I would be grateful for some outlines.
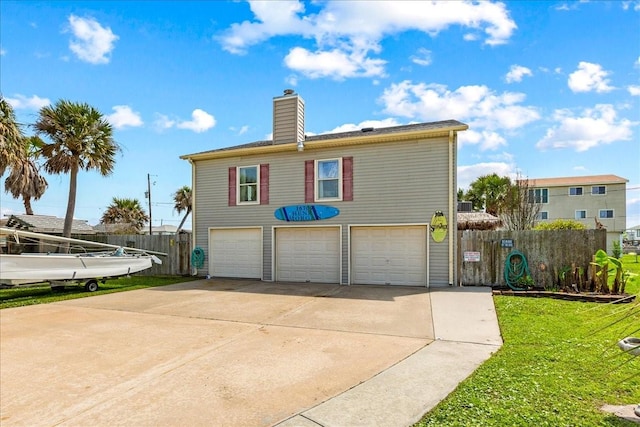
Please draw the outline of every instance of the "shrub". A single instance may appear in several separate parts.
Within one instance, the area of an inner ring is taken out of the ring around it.
[[[559,219],[549,222],[544,222],[537,224],[534,228],[534,230],[583,230],[587,227],[583,224],[574,220]]]
[[[613,244],[612,256],[615,258],[620,259],[622,254],[622,251],[621,246],[619,241],[614,241]]]

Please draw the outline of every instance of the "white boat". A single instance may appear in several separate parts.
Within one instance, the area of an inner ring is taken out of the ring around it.
[[[100,247],[102,251],[69,254],[51,253],[33,253],[11,254],[0,253],[0,284],[9,285],[20,285],[47,282],[60,285],[60,282],[86,282],[86,288],[91,291],[96,290],[98,281],[132,274],[152,267],[153,262],[160,264],[163,262],[155,255],[167,255],[163,253],[131,248],[126,248],[102,243],[62,237],[7,228],[0,227],[0,236],[12,236],[17,243],[22,239],[37,239],[43,241],[59,242],[79,245],[83,247]]]

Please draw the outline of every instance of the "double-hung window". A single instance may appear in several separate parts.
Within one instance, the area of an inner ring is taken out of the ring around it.
[[[316,200],[342,200],[342,159],[330,159],[328,160],[316,160]]]
[[[259,164],[261,165],[243,166],[231,166],[228,170],[228,206],[245,205],[269,205],[269,164]]]
[[[244,204],[259,203],[259,167],[257,166],[248,166],[244,167],[238,167],[238,200],[239,204]]]
[[[608,218],[614,218],[614,213],[613,209],[601,209],[603,210],[599,210],[599,218],[603,219]]]
[[[530,188],[528,197],[529,199],[529,203],[548,203],[548,189],[531,189]]]
[[[591,194],[594,195],[605,195],[606,193],[606,186],[592,186],[591,189]]]

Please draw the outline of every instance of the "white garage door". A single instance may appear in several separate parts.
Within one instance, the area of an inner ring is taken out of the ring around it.
[[[209,275],[221,277],[254,278],[262,278],[262,230],[258,228],[240,228],[238,229],[215,229],[210,231]]]
[[[352,283],[358,284],[427,286],[427,273],[426,226],[405,226],[381,227],[352,227],[351,232],[351,275]]]
[[[340,238],[339,227],[315,227],[313,228],[276,228],[276,280],[281,281],[331,283],[339,283],[340,266]]]

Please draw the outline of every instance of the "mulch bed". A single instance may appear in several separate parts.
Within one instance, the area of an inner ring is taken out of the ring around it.
[[[609,303],[627,303],[635,301],[636,296],[625,294],[621,295],[601,294],[588,294],[578,293],[556,292],[536,290],[520,291],[516,291],[509,289],[493,289],[493,295],[520,296],[520,297],[551,298],[574,301]]]

